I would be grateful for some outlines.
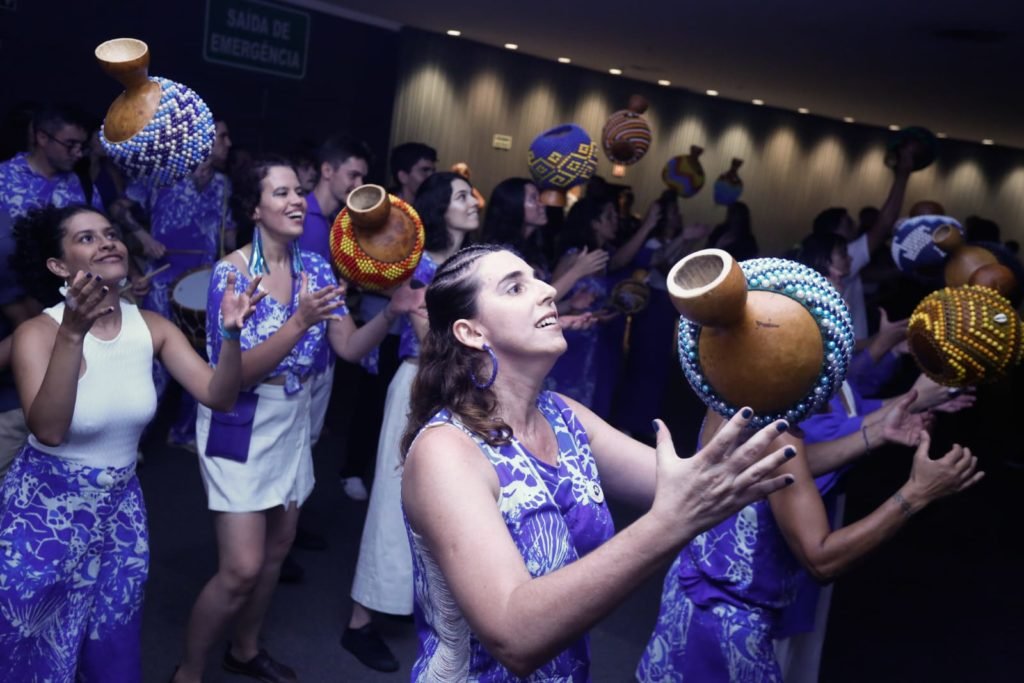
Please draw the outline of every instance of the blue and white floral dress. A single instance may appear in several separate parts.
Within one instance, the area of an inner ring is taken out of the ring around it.
[[[507,446],[492,447],[445,409],[436,415],[423,429],[449,424],[463,430],[475,441],[494,468],[500,484],[497,506],[530,574],[536,578],[566,566],[605,542],[615,531],[585,431],[570,408],[556,393],[542,392],[536,404],[555,432],[559,451],[557,468],[541,461],[528,452],[514,437]],[[424,682],[473,681],[487,682],[536,681],[584,682],[590,680],[589,636],[584,636],[523,680],[502,666],[478,640],[456,604],[446,580],[424,539],[409,527],[413,551],[416,624],[420,642],[419,655],[412,672],[412,680]]]
[[[285,385],[259,384],[252,388],[259,397],[254,419],[248,458],[244,463],[224,458],[205,456],[212,411],[200,404],[197,421],[197,444],[203,480],[210,510],[230,512],[260,511],[294,502],[301,505],[312,491],[314,481],[311,450],[311,400],[310,381],[316,356],[327,341],[327,322],[321,322],[311,327],[266,379],[285,376]],[[267,295],[260,301],[241,332],[240,344],[243,352],[264,342],[286,323],[298,306],[300,275],[295,275],[291,301],[281,302]],[[250,285],[251,275],[224,260],[215,266],[210,286],[207,307],[207,351],[212,367],[217,365],[222,342],[220,334],[220,304],[226,290],[228,274],[234,273],[239,292]],[[317,254],[301,251],[298,257],[308,277],[308,290],[313,291],[338,283],[329,264]],[[341,317],[349,313],[343,304],[333,312]]]

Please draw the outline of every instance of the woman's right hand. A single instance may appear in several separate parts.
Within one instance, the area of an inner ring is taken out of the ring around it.
[[[298,304],[295,314],[296,320],[303,330],[324,321],[342,319],[333,312],[345,303],[344,298],[345,288],[335,285],[330,285],[312,292],[308,290],[308,274],[302,271],[299,291]]]
[[[576,256],[572,266],[578,279],[591,275],[603,272],[609,260],[609,253],[601,248],[590,252],[587,247],[584,247]]]
[[[921,430],[920,435],[920,443],[915,453],[909,480],[903,488],[903,496],[915,512],[930,503],[949,495],[963,491],[980,481],[985,473],[977,470],[977,457],[971,454],[970,449],[956,444],[942,457],[934,460],[929,457],[930,439],[927,431]]]
[[[91,328],[97,319],[114,312],[114,308],[104,302],[110,288],[102,282],[102,278],[93,274],[79,271],[69,286],[65,298],[67,302],[60,327],[81,339]]]
[[[773,472],[797,452],[791,447],[784,447],[765,455],[781,432],[778,425],[786,425],[785,421],[774,422],[745,439],[753,412],[747,407],[736,413],[703,449],[690,458],[678,458],[673,445],[671,435],[662,421],[656,419],[657,435],[657,480],[651,513],[659,516],[670,533],[677,533],[683,543],[701,532],[712,527],[754,501],[761,499],[794,482],[790,475],[773,476]]]

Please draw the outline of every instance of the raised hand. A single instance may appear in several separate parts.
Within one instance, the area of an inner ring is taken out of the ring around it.
[[[105,302],[110,287],[104,284],[101,277],[92,274],[79,271],[74,277],[72,282],[69,286],[65,297],[66,305],[61,326],[76,335],[83,336],[90,330],[95,321],[104,316],[114,312],[114,307]]]
[[[936,409],[940,406],[964,394],[970,394],[974,389],[963,390],[953,389],[940,385],[926,375],[922,373],[913,385],[911,390],[917,392],[917,399],[910,408],[914,412]],[[973,400],[966,400],[958,403],[956,408],[945,412],[953,412],[973,404]]]
[[[746,407],[728,421],[705,447],[691,458],[681,459],[677,456],[668,429],[657,419],[657,479],[652,513],[660,515],[671,528],[693,535],[714,526],[747,505],[793,482],[791,475],[773,475],[774,471],[797,451],[789,445],[765,456],[780,433],[779,426],[786,422],[772,423],[747,438],[753,412]]]
[[[341,320],[339,316],[335,315],[334,311],[345,303],[344,298],[345,289],[337,285],[330,285],[313,292],[308,291],[308,274],[302,271],[301,276],[297,310],[294,315],[304,330],[325,320]]]
[[[426,289],[421,281],[409,280],[396,289],[391,296],[388,306],[388,310],[392,316],[407,314],[415,314],[425,316],[426,312],[425,303],[425,295]]]
[[[609,255],[607,251],[599,249],[590,252],[586,246],[576,256],[573,266],[579,279],[580,278],[603,272],[609,260]]]
[[[245,321],[252,315],[258,303],[266,296],[266,292],[257,291],[263,276],[256,276],[243,292],[238,292],[236,272],[229,272],[225,292],[221,302],[220,310],[224,326],[228,331],[240,331],[244,326]]]
[[[970,449],[955,444],[943,457],[933,460],[929,457],[930,438],[927,432],[922,431],[920,444],[915,454],[909,480],[903,489],[906,493],[905,497],[912,507],[924,506],[941,498],[964,490],[975,484],[984,477],[984,472],[977,470],[977,458],[971,454]]]
[[[934,412],[954,413],[972,407],[976,403],[975,387],[966,387],[964,388],[947,388],[947,393],[948,399],[932,408]]]
[[[906,338],[906,334],[909,322],[909,318],[895,321],[890,321],[885,308],[879,308],[880,317],[878,335],[884,335],[886,339],[894,345]]]
[[[572,330],[576,331],[589,329],[599,322],[589,311],[578,315],[559,315],[558,320],[563,330]]]
[[[888,442],[911,447],[917,447],[920,443],[920,434],[930,428],[933,420],[929,412],[917,413],[912,413],[910,409],[917,396],[916,391],[910,391],[899,399],[891,404],[885,415],[883,425],[883,436]]]
[[[662,214],[662,206],[656,201],[652,202],[647,211],[639,229],[640,232],[650,232],[658,223]]]

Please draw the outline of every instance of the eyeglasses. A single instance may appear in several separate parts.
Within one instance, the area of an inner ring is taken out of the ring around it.
[[[43,129],[42,133],[52,141],[62,146],[71,154],[84,151],[85,145],[89,142],[86,140],[61,140]]]

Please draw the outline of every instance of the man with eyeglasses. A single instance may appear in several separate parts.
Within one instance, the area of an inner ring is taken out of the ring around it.
[[[16,220],[34,209],[51,205],[60,207],[75,203],[88,203],[80,181],[72,169],[76,162],[83,156],[88,139],[87,129],[78,113],[67,107],[43,106],[33,116],[31,126],[31,148],[0,164],[0,208]],[[97,192],[93,197],[92,205],[101,211],[103,207]]]

